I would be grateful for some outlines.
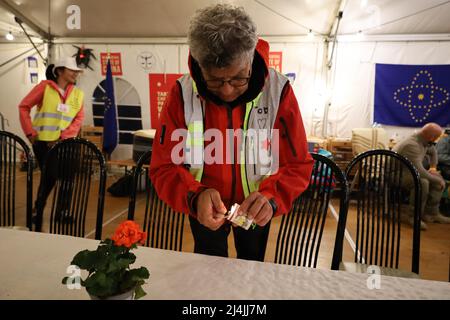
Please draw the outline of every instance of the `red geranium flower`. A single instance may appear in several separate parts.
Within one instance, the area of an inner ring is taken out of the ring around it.
[[[146,233],[141,231],[138,224],[131,220],[127,220],[120,224],[116,230],[112,238],[116,246],[124,246],[130,248],[134,244],[140,243],[144,245],[146,237]]]

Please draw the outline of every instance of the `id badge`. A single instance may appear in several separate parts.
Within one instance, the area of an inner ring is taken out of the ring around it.
[[[57,111],[61,112],[66,113],[70,111],[70,107],[69,105],[60,103],[59,105],[58,103]]]

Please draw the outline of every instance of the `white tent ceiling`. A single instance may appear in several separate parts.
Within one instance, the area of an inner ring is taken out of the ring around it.
[[[300,107],[308,135],[326,137],[350,137],[352,128],[372,126],[375,63],[411,64],[450,64],[450,0],[246,0],[224,1],[200,0],[0,0],[0,79],[0,86],[4,91],[1,111],[10,119],[17,119],[16,106],[31,87],[28,66],[23,57],[35,51],[15,20],[15,16],[22,20],[27,32],[35,36],[46,38],[49,32],[54,39],[53,46],[40,45],[39,49],[45,57],[48,51],[50,59],[74,54],[73,45],[87,44],[97,53],[109,51],[123,53],[123,66],[127,71],[124,78],[135,86],[143,107],[143,128],[150,128],[150,106],[148,80],[148,70],[144,70],[136,63],[138,54],[150,52],[155,56],[152,73],[184,73],[188,71],[186,61],[188,49],[185,38],[190,18],[197,9],[219,2],[227,2],[243,6],[257,24],[259,34],[268,40],[272,51],[283,53],[283,72],[294,73],[297,77],[292,86],[300,102]],[[90,93],[104,77],[100,73],[100,60],[92,60],[94,70],[86,72],[79,84],[85,92]],[[78,5],[81,11],[81,30],[70,30],[65,24],[70,15],[66,9],[73,4]],[[391,127],[389,135],[400,137],[409,133],[408,128]],[[91,99],[86,99],[87,123],[92,119]],[[3,35],[11,31],[17,37],[17,41],[7,42]],[[338,12],[344,12],[339,24],[337,42],[333,41],[338,20]],[[323,36],[311,39],[305,36],[311,30]],[[123,146],[117,157],[126,154],[128,146]],[[365,38],[354,37],[360,30],[367,34]],[[45,69],[41,68],[41,79]],[[21,134],[20,128],[14,133]],[[322,41],[324,37],[331,41]]]
[[[329,35],[336,22],[336,15],[341,9],[343,16],[338,31],[339,35],[353,34],[361,30],[366,34],[375,35],[436,34],[450,34],[450,1],[440,0],[248,0],[222,1],[199,0],[28,0],[0,0],[0,35],[11,31],[19,36],[21,29],[14,19],[14,14],[21,16],[35,26],[27,29],[35,36],[37,28],[56,37],[98,38],[125,37],[185,37],[189,20],[196,9],[218,2],[227,2],[243,6],[255,20],[260,36],[294,36],[305,35],[311,28],[316,34]],[[81,10],[81,30],[69,30],[66,26],[66,21],[69,16],[66,12],[68,5],[77,4]]]

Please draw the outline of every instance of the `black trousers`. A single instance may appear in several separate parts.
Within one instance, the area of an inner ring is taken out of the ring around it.
[[[37,213],[43,213],[47,200],[55,185],[58,177],[62,181],[59,188],[56,206],[55,218],[58,219],[62,216],[67,215],[71,203],[73,192],[73,177],[77,169],[80,159],[74,156],[65,160],[72,160],[60,165],[56,159],[48,159],[48,153],[51,148],[46,141],[36,141],[33,145],[33,150],[37,160],[41,173],[41,178],[36,199],[35,206]],[[42,216],[37,218],[36,225],[40,228],[42,221]],[[44,163],[47,163],[47,171],[45,176],[43,176]],[[62,165],[66,168],[61,171]]]
[[[35,203],[35,207],[42,206],[42,208],[45,207],[45,204],[48,197],[55,184],[56,180],[53,174],[48,174],[45,178],[45,184],[41,177],[40,183],[38,189],[37,198]],[[47,142],[43,141],[35,141],[32,146],[33,150],[35,156],[42,175],[43,173],[43,169],[47,156],[50,147]],[[42,199],[41,203],[38,203],[39,197],[42,193]],[[55,168],[55,165],[50,165],[51,168]]]
[[[237,254],[237,258],[249,260],[264,261],[264,259],[270,226],[270,222],[264,227],[257,226],[253,229],[246,230],[240,227],[234,227],[230,224],[226,223],[217,230],[213,231],[202,225],[194,218],[189,216],[190,225],[194,239],[194,252],[204,254],[216,256],[228,257],[228,244],[227,239],[232,228],[235,246]]]

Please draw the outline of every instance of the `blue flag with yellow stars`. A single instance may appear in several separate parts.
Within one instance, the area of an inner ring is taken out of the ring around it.
[[[450,125],[450,65],[410,65],[376,64],[375,86],[374,109],[374,122],[389,125],[415,127],[420,127],[429,122],[434,122],[445,127]]]
[[[103,149],[107,154],[111,154],[114,150],[118,144],[117,139],[118,135],[117,131],[117,124],[116,109],[114,93],[114,87],[112,73],[111,69],[110,60],[108,59],[107,63],[105,87],[105,98],[103,128]]]

